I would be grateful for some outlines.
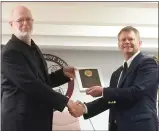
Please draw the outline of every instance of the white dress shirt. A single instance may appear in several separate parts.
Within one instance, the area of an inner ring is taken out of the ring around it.
[[[130,65],[134,59],[140,52],[139,50],[138,52],[137,52],[131,57],[126,61],[125,59],[123,63],[123,68],[124,66],[125,61],[126,62],[128,67],[128,69]],[[118,87],[118,85],[122,74],[122,70],[121,72],[118,80],[117,89]]]

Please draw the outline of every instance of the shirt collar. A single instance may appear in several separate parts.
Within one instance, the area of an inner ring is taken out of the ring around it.
[[[131,57],[126,61],[125,59],[124,62],[128,62],[127,63],[128,69],[130,65],[133,60],[140,52],[139,50],[138,52],[137,52]],[[124,64],[123,62],[123,67],[124,65]]]

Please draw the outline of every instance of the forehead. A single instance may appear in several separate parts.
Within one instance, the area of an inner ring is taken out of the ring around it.
[[[134,38],[136,37],[136,35],[134,31],[125,31],[121,32],[121,33],[119,37],[121,39],[129,37]]]
[[[24,10],[20,9],[22,10],[16,10],[12,12],[12,18],[15,20],[23,18],[32,18],[32,16],[30,12],[31,11],[26,10],[22,9]]]

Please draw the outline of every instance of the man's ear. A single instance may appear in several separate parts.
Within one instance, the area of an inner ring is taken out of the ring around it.
[[[142,41],[139,41],[139,45],[141,46],[142,45]]]

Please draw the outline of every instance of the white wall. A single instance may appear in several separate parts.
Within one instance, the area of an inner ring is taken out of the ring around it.
[[[99,50],[115,50],[117,46],[113,44],[115,44],[117,35],[121,28],[128,25],[131,25],[137,28],[140,32],[141,37],[145,39],[143,46],[147,51],[150,46],[153,50],[158,48],[158,4],[154,2],[2,2],[2,40],[5,41],[8,36],[12,33],[10,28],[8,22],[10,18],[11,10],[18,5],[23,5],[30,8],[33,15],[34,21],[34,28],[33,35],[36,40],[38,45],[49,46],[49,48],[56,48],[83,49],[88,46],[91,49],[97,48]],[[152,39],[152,43],[148,42]]]
[[[35,36],[34,34],[33,39],[36,44],[43,48],[60,49],[80,50],[93,50],[110,51],[114,51],[118,50],[118,42],[116,36],[115,38],[111,37],[112,38],[108,37],[83,37],[71,36],[73,37],[67,36]],[[147,51],[153,51],[158,52],[158,37],[157,39],[147,38],[142,38],[142,50]],[[11,37],[11,35],[3,35],[2,40],[2,44],[6,44],[7,42]]]
[[[157,28],[158,20],[158,4],[154,2],[101,2],[2,2],[2,19],[3,21],[7,21],[10,17],[10,13],[13,8],[18,5],[23,5],[28,7],[32,11],[35,22],[40,23],[48,23],[63,24],[67,23],[68,24],[74,24],[95,25],[126,25],[124,24],[141,25],[156,26]]]
[[[102,72],[103,79],[106,87],[109,85],[110,75],[111,77],[112,72],[118,68],[122,63],[123,62],[123,58],[120,52],[118,51],[90,51],[80,50],[82,51],[76,50],[56,50],[42,49],[42,52],[55,55],[61,58],[65,61],[70,65],[72,65],[76,67],[98,67]],[[97,130],[107,130],[108,128],[108,115],[109,111],[106,111],[90,119],[96,131]],[[86,96],[86,94],[84,93],[79,92],[79,89],[77,81],[75,79],[75,88],[72,96],[71,99],[76,100],[80,100],[83,102],[88,102],[93,100],[95,99],[90,96]],[[81,117],[80,120],[80,122],[82,130],[93,130],[92,125],[91,125],[89,120],[83,120],[83,117]],[[148,54],[152,54],[157,55],[157,53],[155,52],[147,52]]]

